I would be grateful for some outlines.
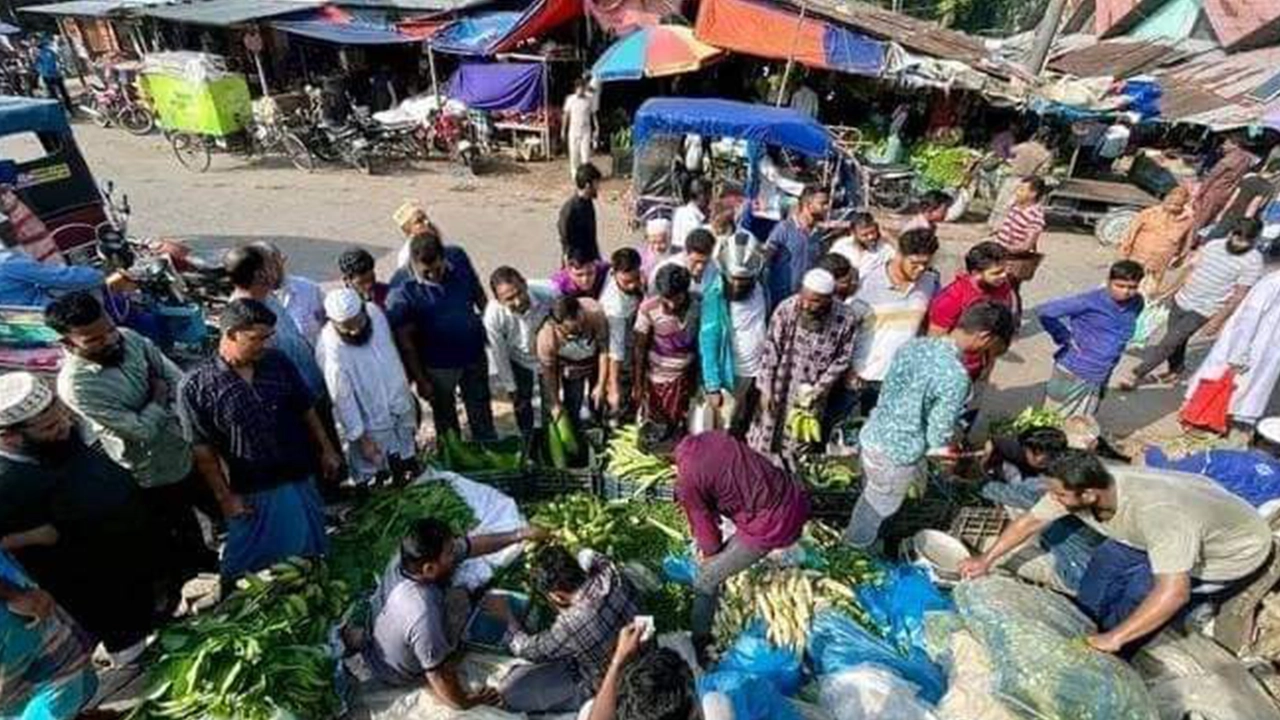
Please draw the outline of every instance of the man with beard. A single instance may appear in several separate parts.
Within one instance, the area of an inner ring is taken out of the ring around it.
[[[193,510],[203,494],[194,473],[189,437],[180,422],[174,395],[183,378],[180,369],[146,338],[126,328],[117,328],[96,298],[87,293],[72,293],[52,302],[45,310],[45,323],[61,336],[66,358],[58,376],[57,389],[60,399],[88,422],[109,457],[131,473],[164,539],[175,581],[183,582],[198,572],[217,568],[217,554],[208,548]]]
[[[775,226],[769,234],[766,244],[769,259],[768,270],[770,302],[776,305],[799,291],[805,273],[813,268],[821,251],[821,244],[814,235],[818,224],[826,219],[829,205],[829,196],[825,190],[807,185],[800,195],[799,201],[789,217]]]
[[[829,251],[844,256],[858,272],[860,278],[869,277],[876,270],[881,268],[894,258],[895,254],[893,246],[883,239],[879,224],[870,213],[857,213],[852,219],[852,231],[849,235],[834,242]]]
[[[1118,261],[1110,270],[1106,287],[1042,304],[1037,311],[1041,326],[1057,346],[1052,374],[1046,386],[1046,405],[1061,412],[1063,417],[1094,416],[1110,378],[1132,336],[1144,304],[1138,289],[1143,277],[1142,267],[1133,261]]]
[[[389,473],[395,477],[413,466],[416,456],[417,410],[385,316],[377,306],[363,300],[355,290],[343,288],[329,292],[323,304],[329,321],[318,337],[316,355],[333,403],[334,418],[352,480],[365,484]]]
[[[1013,316],[1007,307],[984,300],[966,309],[953,331],[944,337],[915,338],[902,346],[894,356],[885,377],[878,402],[859,436],[864,486],[844,534],[844,542],[858,549],[868,549],[876,542],[882,523],[896,513],[927,456],[949,458],[951,441],[971,388],[971,381],[961,361],[965,353],[982,353],[1009,340],[1014,330]]]
[[[655,280],[656,295],[643,301],[637,311],[634,348],[633,399],[647,419],[671,428],[684,428],[694,388],[695,364],[698,346],[700,304],[690,291],[691,281],[689,271],[678,265],[667,265],[658,270]]]
[[[1260,223],[1252,219],[1239,220],[1227,238],[1209,242],[1192,258],[1190,270],[1182,275],[1183,279],[1167,293],[1172,296],[1166,332],[1160,343],[1147,351],[1142,362],[1134,369],[1131,379],[1121,383],[1121,390],[1130,390],[1149,380],[1150,373],[1166,360],[1170,371],[1158,378],[1161,383],[1175,382],[1184,372],[1187,345],[1191,337],[1203,327],[1210,337],[1218,332],[1262,274],[1264,263],[1262,255],[1254,246],[1261,229]]]
[[[806,413],[821,418],[832,391],[843,380],[850,367],[854,340],[865,314],[865,308],[834,301],[835,280],[827,270],[815,269],[805,274],[800,294],[781,302],[771,319],[760,370],[756,382],[761,404],[748,435],[749,445],[759,453],[792,460],[804,444],[785,430],[791,413]]]
[[[1017,315],[1019,309],[1015,307],[1015,297],[1009,278],[1006,263],[1007,251],[998,242],[986,241],[973,246],[965,255],[965,272],[957,274],[953,282],[942,289],[931,301],[928,317],[930,336],[945,336],[955,329],[959,319],[967,309],[978,302],[991,301],[1006,306]],[[992,347],[982,354],[968,353],[964,356],[964,364],[973,380],[983,379],[989,375],[996,357],[1008,348]]]
[[[15,548],[15,557],[37,584],[55,598],[85,630],[102,642],[116,666],[134,662],[145,648],[145,638],[154,626],[157,539],[145,507],[128,472],[110,459],[48,386],[31,373],[17,372],[0,376],[0,546]]]
[[[508,266],[501,266],[490,275],[490,287],[494,300],[486,306],[483,321],[486,332],[491,384],[506,393],[511,402],[520,432],[528,440],[536,427],[533,400],[540,368],[534,349],[534,340],[539,329],[547,317],[558,294],[550,285],[543,283],[528,283],[518,270]]]
[[[1108,538],[1094,553],[1080,583],[1076,601],[1097,624],[1100,632],[1084,638],[1093,649],[1109,653],[1130,652],[1184,612],[1192,601],[1222,602],[1247,587],[1268,566],[1274,545],[1267,523],[1252,507],[1203,476],[1145,468],[1103,465],[1092,453],[1067,449],[1047,469],[1048,493],[1027,513],[1010,525],[987,552],[961,563],[960,571],[967,579],[984,575],[1004,556],[1036,536],[1057,519],[1072,515]]]
[[[718,427],[727,428],[735,438],[744,438],[755,409],[758,393],[755,389],[755,380],[760,372],[768,326],[768,302],[763,285],[758,281],[764,264],[763,249],[757,239],[748,232],[740,232],[721,243],[718,260],[719,270],[704,290],[699,337],[699,354],[705,399],[719,416]]]
[[[533,527],[500,534],[455,537],[444,522],[434,518],[424,518],[416,521],[401,541],[399,554],[390,561],[371,600],[372,627],[364,653],[376,680],[383,685],[401,688],[427,686],[441,703],[458,710],[477,706],[501,704],[501,695],[491,687],[470,693],[462,688],[452,657],[470,613],[470,600],[463,588],[451,587],[450,581],[458,564],[470,557],[481,557],[521,542],[545,540],[546,532]]]
[[[836,302],[847,304],[858,302],[855,295],[860,281],[860,276],[856,268],[842,255],[835,253],[827,253],[819,259],[817,267],[830,273],[835,281],[833,296]]]
[[[325,325],[324,292],[316,282],[307,278],[288,272],[288,258],[276,244],[268,241],[257,241],[252,246],[264,251],[272,262],[276,286],[273,295],[286,310],[288,315],[307,342],[314,345],[321,329]]]
[[[601,380],[609,411],[616,420],[631,414],[631,408],[626,407],[630,400],[631,370],[630,360],[634,341],[634,331],[636,315],[644,294],[645,287],[641,256],[635,249],[623,248],[614,252],[611,258],[611,272],[599,302],[607,318],[609,335],[607,373]]]
[[[220,569],[226,581],[263,568],[290,556],[322,556],[327,550],[322,503],[312,480],[317,464],[326,480],[335,481],[342,462],[316,412],[314,400],[295,368],[280,351],[268,347],[279,319],[265,304],[247,298],[228,303],[219,319],[222,334],[216,354],[192,369],[179,389],[180,409],[192,429],[196,466],[218,503],[229,529]]]

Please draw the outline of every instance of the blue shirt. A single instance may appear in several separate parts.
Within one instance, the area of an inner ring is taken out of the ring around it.
[[[105,279],[102,272],[94,268],[83,266],[58,266],[42,263],[19,251],[11,250],[0,250],[0,305],[45,307],[52,299],[52,295],[102,288]]]
[[[923,458],[927,450],[947,446],[965,404],[972,384],[961,360],[960,350],[951,339],[942,337],[913,338],[900,348],[891,362],[883,382],[878,403],[860,434],[860,443],[865,446],[873,446],[882,451],[897,465],[911,465]]]
[[[484,292],[467,254],[460,248],[450,246],[444,249],[446,268],[440,283],[416,278],[408,268],[400,269],[392,279],[392,290],[388,299],[387,316],[394,328],[412,324],[420,360],[427,368],[454,369],[467,367],[483,359],[485,351],[485,333],[477,304]]]
[[[1145,463],[1147,467],[1168,469],[1207,476],[1234,494],[1256,507],[1260,507],[1270,501],[1280,498],[1280,461],[1262,451],[1217,449],[1192,454],[1176,460],[1168,457],[1159,447],[1149,446],[1145,453]]]
[[[43,78],[57,78],[61,76],[57,54],[51,46],[45,45],[40,48],[37,54],[34,64],[38,74]]]
[[[767,239],[767,245],[774,248],[774,254],[768,269],[770,301],[775,305],[799,291],[805,273],[816,265],[821,244],[813,240],[812,233],[801,228],[794,219],[790,218],[774,226]]]
[[[1105,287],[1088,292],[1048,302],[1038,308],[1037,313],[1042,327],[1059,347],[1054,356],[1058,365],[1084,381],[1105,385],[1133,335],[1138,318],[1143,308],[1143,300],[1139,296],[1122,305],[1113,300]]]

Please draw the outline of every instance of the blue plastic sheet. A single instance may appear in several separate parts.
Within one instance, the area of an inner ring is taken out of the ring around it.
[[[791,109],[719,99],[675,97],[659,97],[647,100],[636,112],[633,128],[633,144],[639,148],[652,136],[697,134],[707,137],[728,137],[744,139],[752,143],[776,146],[813,157],[825,157],[834,148],[832,137],[825,127],[812,118]]]
[[[924,621],[926,612],[954,610],[954,605],[930,580],[923,569],[909,565],[898,565],[888,569],[885,576],[885,582],[879,585],[862,585],[857,590],[859,602],[870,615],[878,628],[882,629],[893,643],[903,649],[924,647]]]
[[[665,578],[670,581],[685,585],[692,585],[697,575],[697,564],[689,553],[680,555],[669,555],[662,561],[662,569]]]
[[[1168,457],[1159,447],[1152,446],[1145,449],[1145,463],[1148,467],[1162,468],[1208,476],[1229,491],[1257,507],[1280,497],[1280,462],[1266,454],[1259,451],[1218,449],[1192,454],[1177,460]]]
[[[887,642],[870,634],[848,616],[837,612],[827,611],[817,615],[810,635],[809,652],[816,673],[820,676],[833,674],[869,663],[884,667],[919,687],[919,697],[935,704],[946,693],[946,679],[940,667],[932,663],[922,648],[913,646],[906,652],[901,652]]]
[[[758,621],[750,624],[734,642],[716,667],[717,671],[735,672],[765,680],[782,696],[794,696],[800,689],[802,672],[801,659],[792,650],[775,646],[767,639],[764,624]]]
[[[800,720],[800,715],[792,705],[769,683],[762,683],[753,675],[741,672],[717,670],[700,678],[696,686],[700,697],[711,692],[719,692],[725,694],[731,702],[734,720]]]

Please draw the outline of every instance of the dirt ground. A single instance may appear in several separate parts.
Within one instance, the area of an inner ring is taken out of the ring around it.
[[[336,257],[346,246],[361,245],[373,252],[388,273],[401,238],[389,216],[405,198],[421,201],[450,241],[466,247],[483,278],[498,265],[512,264],[530,277],[546,277],[558,264],[556,221],[560,205],[572,192],[565,161],[524,165],[504,162],[473,178],[448,163],[421,163],[368,178],[348,169],[329,168],[304,175],[281,160],[250,161],[216,154],[209,172],[196,175],[179,166],[161,135],[141,138],[79,122],[75,134],[99,181],[114,180],[118,193],[127,193],[133,210],[129,231],[143,237],[171,236],[184,238],[201,248],[221,248],[249,239],[272,238],[286,250],[293,271],[321,280],[334,280]],[[1052,345],[1033,318],[1036,303],[1101,284],[1114,253],[1083,232],[1053,231],[1041,243],[1047,257],[1036,279],[1025,290],[1029,317],[1011,351],[1001,361],[982,400],[986,416],[1009,415],[1040,402],[1051,361]],[[1098,419],[1110,437],[1166,441],[1182,436],[1174,417],[1182,396],[1182,388],[1151,387],[1129,394],[1114,392],[1105,399]],[[606,251],[639,240],[639,235],[628,229],[621,202],[625,181],[609,180],[598,204],[601,242]],[[949,281],[966,249],[985,234],[985,225],[950,224],[942,228],[943,249],[937,266]],[[885,218],[885,227],[892,230],[898,219]],[[1207,348],[1192,353],[1192,367]],[[1126,357],[1122,371],[1136,362]]]

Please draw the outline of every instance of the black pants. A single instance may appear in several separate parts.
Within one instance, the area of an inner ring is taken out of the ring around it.
[[[533,401],[537,383],[535,371],[527,369],[515,363],[511,363],[511,369],[516,388],[513,399],[513,408],[517,424],[522,435],[526,438],[531,437],[535,427],[535,419]]]
[[[1170,372],[1181,374],[1185,368],[1185,361],[1187,346],[1192,336],[1208,322],[1209,318],[1179,306],[1175,299],[1171,304],[1166,334],[1158,345],[1148,349],[1143,360],[1134,370],[1134,376],[1138,378],[1144,377],[1153,371],[1162,363],[1167,361]]]
[[[157,533],[163,541],[169,580],[179,584],[202,572],[218,572],[218,554],[207,546],[195,511],[197,507],[209,512],[205,496],[211,496],[197,474],[193,473],[182,481],[166,486],[144,489],[139,493],[152,518]]]
[[[42,79],[47,95],[52,99],[59,100],[64,106],[68,113],[74,112],[74,106],[64,81],[62,77],[46,77]]]

